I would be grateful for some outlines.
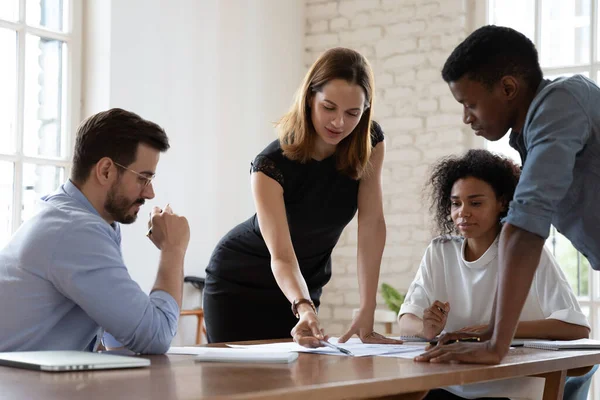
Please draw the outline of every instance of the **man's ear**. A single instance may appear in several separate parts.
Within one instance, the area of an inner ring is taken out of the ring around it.
[[[507,100],[511,100],[515,99],[519,92],[521,86],[519,80],[513,76],[509,75],[502,77],[500,82],[502,94]]]
[[[116,171],[116,166],[112,160],[108,157],[104,157],[97,162],[93,168],[93,171],[96,179],[101,186],[112,184],[118,171]]]

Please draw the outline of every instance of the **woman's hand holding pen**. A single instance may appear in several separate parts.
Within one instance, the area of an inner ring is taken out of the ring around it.
[[[374,310],[360,310],[358,314],[355,317],[349,330],[339,338],[338,343],[344,343],[355,334],[357,334],[363,343],[386,344],[399,344],[404,343],[400,340],[394,339],[386,337],[378,333],[373,330],[374,322]]]
[[[292,330],[291,334],[295,342],[305,347],[313,348],[322,347],[320,340],[327,340],[328,336],[324,333],[323,329],[320,328],[318,318],[313,309],[306,304],[303,304],[298,307],[298,310],[300,317],[298,322]]]
[[[448,314],[450,311],[450,306],[449,302],[443,303],[437,299],[431,306],[424,311],[423,318],[423,336],[429,340],[440,334],[446,325]]]

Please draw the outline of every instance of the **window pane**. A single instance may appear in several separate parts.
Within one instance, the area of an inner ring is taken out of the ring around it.
[[[535,0],[490,0],[490,21],[492,24],[510,27],[526,35],[530,40],[535,41]]]
[[[12,231],[12,215],[13,209],[12,205],[13,197],[13,189],[14,185],[13,180],[14,173],[13,172],[13,164],[5,161],[0,161],[0,248],[4,247],[10,238]]]
[[[64,177],[64,168],[60,167],[31,164],[23,164],[23,198],[22,221],[25,221],[35,214],[37,201],[43,196],[52,192],[63,183]]]
[[[547,79],[553,80],[560,77],[571,77],[575,75],[581,75],[586,77],[589,78],[590,74],[589,75],[589,71],[583,71],[581,72],[571,73],[567,73],[555,75],[554,74],[548,75],[544,75],[544,78]]]
[[[590,266],[588,260],[584,257],[574,248],[569,240],[552,228],[546,243],[550,251],[555,257],[561,268],[565,274],[573,290],[577,296],[589,296],[589,276]]]
[[[43,38],[27,34],[26,41],[25,70],[24,144],[24,154],[35,156],[60,157],[64,154],[64,146],[62,122],[61,118],[64,100],[65,71],[63,57],[66,53],[66,44],[61,41]]]
[[[18,19],[19,4],[19,0],[0,0],[0,19],[4,19],[14,21]]]
[[[14,153],[15,141],[16,104],[17,90],[16,92],[17,68],[16,32],[11,30],[0,28],[0,58],[3,62],[0,62],[0,153]]]
[[[68,19],[66,15],[68,8],[68,4],[66,0],[27,0],[26,5],[26,19],[28,25],[37,25],[49,29],[61,31],[66,31],[66,22]]]
[[[591,0],[574,0],[570,1],[558,0],[543,0],[542,5],[541,34],[541,61],[542,67],[554,67],[586,64],[590,62],[590,22]]]

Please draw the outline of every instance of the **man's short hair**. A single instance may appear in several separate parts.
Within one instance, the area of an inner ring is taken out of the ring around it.
[[[137,114],[118,108],[114,108],[93,115],[82,122],[78,128],[74,152],[71,177],[74,182],[84,183],[87,179],[91,169],[101,158],[108,157],[121,165],[127,166],[135,162],[138,145],[143,143],[161,152],[168,150],[170,146],[166,132],[158,125],[142,118]]]
[[[478,28],[456,47],[447,60],[442,71],[442,77],[447,83],[454,82],[466,76],[470,79],[480,82],[489,88],[496,83],[504,76],[509,75],[522,78],[526,82],[530,89],[536,90],[542,79],[543,75],[539,62],[537,50],[532,42],[523,34],[511,28],[491,25]]]

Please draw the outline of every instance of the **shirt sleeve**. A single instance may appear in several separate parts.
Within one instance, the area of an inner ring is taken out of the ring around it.
[[[374,147],[385,139],[384,133],[380,125],[380,124],[373,120],[371,123],[371,141],[372,147]]]
[[[429,308],[433,302],[432,298],[433,290],[433,281],[430,270],[432,263],[432,244],[427,249],[423,257],[418,271],[413,281],[410,286],[404,301],[401,307],[398,315],[398,319],[404,314],[410,313],[422,319],[425,309]]]
[[[560,201],[565,197],[573,181],[573,172],[576,155],[582,150],[590,135],[590,127],[589,118],[576,98],[564,88],[556,88],[545,97],[528,124],[529,128],[524,138],[527,151],[527,158],[515,194],[505,221],[520,228],[545,238],[548,237],[552,218]]]
[[[94,223],[80,225],[62,238],[71,245],[60,247],[69,251],[56,252],[53,267],[49,272],[49,276],[56,288],[66,297],[70,299],[80,307],[96,322],[126,347],[134,352],[146,354],[161,354],[167,351],[176,332],[179,313],[179,306],[171,295],[163,291],[155,291],[148,295],[142,291],[138,284],[131,278],[122,259],[119,246],[105,229],[110,229]]]
[[[274,161],[268,157],[263,155],[259,155],[251,162],[251,173],[261,172],[273,179],[277,182],[283,187],[284,183],[284,178],[283,174]]]
[[[554,319],[573,324],[590,327],[586,317],[583,313],[575,296],[565,276],[548,249],[544,246],[541,256],[540,263],[537,269],[534,281],[536,294],[541,308],[546,319]]]

